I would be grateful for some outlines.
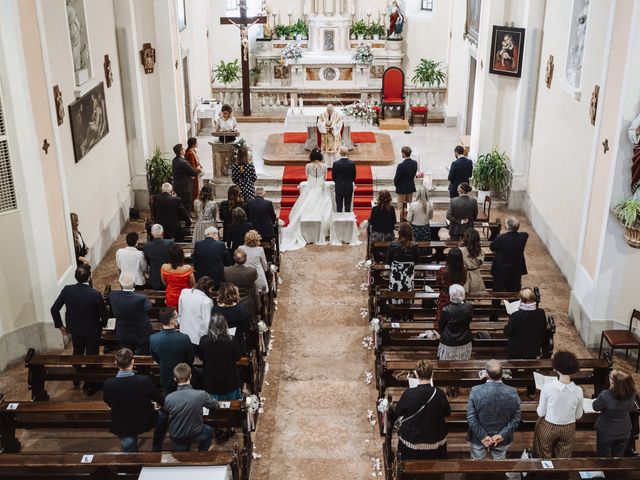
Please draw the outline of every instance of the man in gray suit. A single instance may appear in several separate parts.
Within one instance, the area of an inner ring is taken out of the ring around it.
[[[235,265],[225,268],[223,278],[225,283],[231,283],[238,288],[240,296],[240,302],[246,306],[248,312],[253,316],[257,313],[260,303],[260,301],[257,290],[255,287],[255,282],[258,277],[257,270],[253,267],[246,265],[247,257],[246,252],[241,249],[237,249],[234,254]]]
[[[451,240],[459,240],[467,229],[474,228],[474,222],[478,215],[478,207],[476,199],[472,198],[468,195],[471,190],[471,186],[468,183],[464,182],[459,185],[458,190],[459,196],[451,199],[446,217],[449,224],[449,231]]]

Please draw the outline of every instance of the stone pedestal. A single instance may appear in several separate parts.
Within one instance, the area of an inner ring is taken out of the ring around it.
[[[235,150],[235,144],[231,143],[209,142],[212,148],[213,174],[212,182],[223,177],[229,177],[231,173],[231,166]]]

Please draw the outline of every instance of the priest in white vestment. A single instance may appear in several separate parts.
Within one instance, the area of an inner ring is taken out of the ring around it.
[[[342,145],[341,131],[343,126],[343,122],[341,116],[334,108],[333,104],[328,104],[325,111],[320,114],[318,118],[317,127],[321,135],[321,151],[324,157],[324,162],[328,169],[333,165],[333,162],[339,158],[339,150]]]

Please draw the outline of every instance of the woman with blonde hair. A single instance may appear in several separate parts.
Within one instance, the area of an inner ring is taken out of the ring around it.
[[[264,250],[264,248],[260,246],[261,240],[260,234],[255,230],[250,230],[245,234],[244,245],[237,247],[246,253],[247,257],[246,265],[253,267],[257,270],[258,276],[255,283],[257,291],[265,293],[268,291],[268,286],[266,278],[266,271],[269,269]]]
[[[413,231],[413,236],[415,241],[431,241],[430,221],[433,217],[433,209],[431,204],[429,201],[426,187],[420,185],[417,189],[417,195],[416,200],[412,202],[409,206],[407,214],[407,222],[409,222]]]
[[[194,204],[194,208],[197,218],[194,228],[192,242],[193,247],[199,241],[205,239],[205,230],[211,226],[216,226],[216,206],[213,195],[213,190],[210,184],[206,184],[201,188],[198,198],[195,199]]]

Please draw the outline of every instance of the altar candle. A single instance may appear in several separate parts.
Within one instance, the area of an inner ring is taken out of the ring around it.
[[[355,4],[352,4],[351,7],[351,15],[354,16],[355,16]]]
[[[303,106],[303,100],[304,99],[300,98],[298,104],[299,102],[299,108],[301,108],[302,110]]]
[[[288,15],[291,15],[291,6],[288,6]]]
[[[308,13],[308,6],[305,4],[303,7],[303,14],[306,16]]]

